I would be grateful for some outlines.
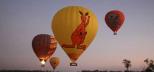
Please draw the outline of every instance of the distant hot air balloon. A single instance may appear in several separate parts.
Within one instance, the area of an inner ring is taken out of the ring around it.
[[[121,11],[117,10],[113,10],[111,11],[110,11],[106,14],[105,19],[107,25],[114,33],[115,36],[117,33],[117,32],[123,24],[125,19],[124,15]]]
[[[55,36],[57,40],[63,49],[71,60],[70,66],[77,66],[77,64],[76,62],[79,57],[87,48],[94,38],[96,34],[98,26],[97,18],[96,18],[95,14],[91,11],[83,7],[79,6],[68,6],[58,11],[53,18],[52,23],[52,29]]]
[[[55,36],[51,36],[47,34],[38,34],[38,35],[34,37],[32,41],[32,45],[34,52],[39,59],[43,67],[45,64],[45,63],[49,58],[55,51],[56,50],[57,42],[55,38],[53,37]]]
[[[50,60],[50,64],[54,70],[55,70],[55,69],[60,63],[60,61],[58,57],[52,57]]]

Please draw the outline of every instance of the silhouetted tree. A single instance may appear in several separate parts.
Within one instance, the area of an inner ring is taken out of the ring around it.
[[[126,59],[123,59],[124,67],[125,65],[126,71],[124,72],[129,72],[129,68],[131,67],[131,61]]]
[[[146,69],[145,68],[145,72],[154,72],[154,60],[149,60],[148,58],[143,61],[148,65]]]

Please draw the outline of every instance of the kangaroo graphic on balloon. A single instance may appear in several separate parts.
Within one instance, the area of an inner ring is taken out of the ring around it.
[[[90,17],[88,14],[88,12],[84,14],[83,12],[79,11],[79,12],[81,16],[80,19],[81,17],[81,22],[73,32],[71,36],[72,45],[71,43],[71,45],[67,44],[62,44],[62,47],[65,48],[74,48],[81,49],[85,50],[85,49],[87,46],[83,44],[84,41],[87,34],[86,28],[89,23]]]

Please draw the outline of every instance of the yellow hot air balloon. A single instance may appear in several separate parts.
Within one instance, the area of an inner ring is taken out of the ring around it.
[[[96,34],[98,28],[98,24],[97,19],[95,15],[92,11],[80,6],[67,6],[69,7],[65,7],[58,11],[53,18],[51,27],[56,38],[59,43],[63,49],[69,57],[71,59],[72,63],[70,63],[70,66],[77,66],[77,65],[76,61],[79,57],[87,48],[94,38]]]
[[[60,63],[60,61],[58,57],[52,57],[50,60],[50,64],[54,70],[55,70],[55,69]]]

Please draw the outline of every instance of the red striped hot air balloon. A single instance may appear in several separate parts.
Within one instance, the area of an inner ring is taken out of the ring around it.
[[[114,33],[114,35],[117,35],[117,32],[123,24],[125,19],[124,15],[121,11],[117,10],[114,10],[110,11],[106,14],[105,19],[107,25]]]
[[[57,46],[57,42],[55,38],[53,37],[55,36],[51,36],[47,34],[39,34],[33,38],[32,43],[32,47],[34,52],[39,59],[43,67],[45,64],[45,63],[55,51]]]

